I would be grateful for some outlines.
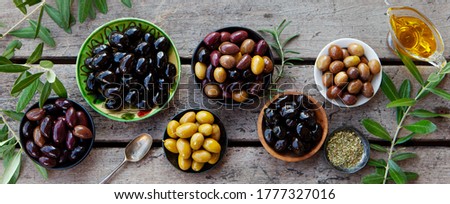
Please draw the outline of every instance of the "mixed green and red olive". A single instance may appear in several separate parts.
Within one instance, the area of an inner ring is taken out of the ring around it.
[[[65,166],[75,163],[83,157],[87,153],[88,149],[92,142],[93,134],[93,130],[92,121],[85,111],[68,100],[63,98],[54,100],[50,100],[41,108],[37,107],[32,109],[27,112],[22,122],[21,130],[21,134],[22,145],[24,145],[26,150],[29,155],[43,166],[51,168]]]
[[[125,108],[136,108],[140,110],[150,110],[155,107],[165,104],[168,100],[171,86],[177,73],[177,69],[175,65],[169,61],[168,55],[171,43],[165,36],[159,36],[153,32],[146,32],[135,26],[131,26],[122,32],[118,31],[113,31],[109,34],[107,43],[98,45],[92,49],[91,56],[86,59],[84,63],[88,70],[87,89],[90,93],[94,94],[99,98],[105,100],[104,109],[119,111]]]
[[[295,155],[301,156],[306,154],[312,150],[320,141],[322,139],[323,129],[316,119],[315,111],[318,107],[309,100],[307,96],[300,94],[302,95],[282,95],[274,101],[264,110],[263,127],[263,135],[266,143],[279,153],[291,152]]]
[[[274,66],[271,56],[269,47],[266,41],[259,37],[249,31],[243,30],[237,30],[233,32],[229,32],[225,31],[217,32],[213,32],[206,35],[194,56],[193,70],[195,74],[196,80],[201,86],[204,93],[208,98],[223,100],[227,102],[244,102],[251,97],[260,95],[265,85],[269,83],[273,72]]]

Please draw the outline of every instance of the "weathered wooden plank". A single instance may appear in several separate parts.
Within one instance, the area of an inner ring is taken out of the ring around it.
[[[206,172],[197,174],[188,174],[175,169],[166,159],[161,147],[156,147],[151,150],[149,155],[142,161],[138,163],[130,163],[120,170],[112,179],[111,183],[214,183],[218,184],[239,183],[263,183],[267,184],[278,183],[360,183],[362,176],[373,172],[372,167],[366,167],[362,170],[354,174],[347,174],[336,171],[326,163],[322,150],[310,159],[296,163],[287,163],[272,157],[261,147],[237,147],[229,148],[225,157],[216,167]],[[97,183],[123,160],[123,149],[117,148],[95,148],[83,162],[73,169],[60,171],[54,170],[49,172],[49,180],[44,180],[34,168],[29,158],[24,159],[21,175],[18,183]],[[404,161],[400,165],[405,166],[405,171],[414,171],[420,175],[416,183],[450,183],[450,163],[449,148],[439,147],[413,147],[405,150],[418,153],[418,158]],[[0,165],[0,173],[4,166]],[[372,153],[379,156],[379,153]]]
[[[234,0],[218,1],[199,0],[194,4],[190,1],[177,0],[159,1],[133,1],[133,9],[126,8],[118,1],[109,0],[109,13],[105,15],[99,14],[96,20],[74,25],[72,35],[66,33],[62,30],[45,14],[43,23],[50,29],[58,44],[56,48],[45,48],[44,55],[48,57],[63,56],[76,56],[83,41],[95,28],[113,19],[124,17],[139,17],[153,22],[161,27],[171,36],[180,52],[180,56],[189,58],[197,45],[207,33],[228,26],[244,26],[255,30],[274,27],[284,19],[293,20],[292,24],[285,32],[285,37],[293,34],[300,33],[300,37],[288,47],[302,52],[301,56],[307,58],[315,58],[324,45],[335,39],[345,37],[352,37],[360,39],[372,46],[381,58],[395,58],[386,45],[386,38],[388,30],[388,20],[386,14],[387,7],[383,1],[375,0],[346,0],[336,1],[332,0],[278,1],[266,0],[255,2],[250,0],[238,1]],[[428,1],[414,0],[401,3],[417,8],[433,21],[443,35],[446,44],[450,43],[450,38],[445,34],[450,32],[450,28],[447,11],[450,10],[450,5],[444,1]],[[0,1],[0,8],[4,8],[0,15],[2,23],[12,27],[23,15],[13,5],[12,1]],[[18,56],[29,56],[34,48],[38,41],[24,40],[25,44]],[[0,41],[0,49],[5,47],[10,38]],[[25,22],[23,26],[29,26]],[[1,31],[7,30],[4,27]],[[48,1],[53,5],[53,1]]]
[[[259,108],[253,109],[231,109],[217,105],[209,105],[195,85],[193,83],[193,79],[190,73],[190,66],[183,66],[182,71],[181,84],[175,98],[171,101],[170,108],[158,114],[151,118],[138,122],[130,123],[125,123],[113,121],[105,118],[92,110],[82,98],[77,86],[75,78],[75,69],[74,65],[56,65],[54,69],[63,82],[66,86],[70,95],[73,100],[78,101],[90,110],[95,122],[97,131],[96,141],[120,141],[125,142],[142,132],[147,132],[153,135],[154,139],[161,139],[167,122],[177,113],[187,108],[200,107],[206,107],[216,113],[221,117],[226,128],[229,138],[235,141],[258,141],[256,130],[256,123],[259,111]],[[378,121],[387,128],[390,132],[394,132],[395,112],[391,109],[386,109],[387,99],[380,90],[374,98],[366,104],[357,108],[347,109],[342,109],[327,104],[326,110],[331,119],[329,125],[331,131],[341,126],[346,125],[354,126],[363,131],[360,121],[365,118],[369,117]],[[314,87],[313,72],[313,66],[300,66],[287,69],[286,77],[279,84],[279,89],[287,89],[292,88],[315,96],[321,103],[325,100]],[[8,93],[15,78],[8,74],[0,74],[0,109],[11,109],[15,108],[15,102]],[[420,138],[420,140],[450,140],[450,126],[449,119],[436,118],[431,120],[438,125],[438,131],[425,137]],[[398,86],[405,77],[414,80],[407,71],[406,69],[400,66],[384,66],[384,70],[393,78],[394,83]],[[421,108],[432,110],[439,107],[446,107],[448,112],[449,102],[435,96],[429,96],[416,107]],[[427,74],[434,70],[426,65],[425,67],[420,67],[421,71]],[[441,87],[449,91],[450,82],[447,78]],[[14,123],[13,127],[18,127],[18,123]],[[413,90],[417,91],[418,87],[414,86]],[[362,131],[367,135],[369,133]]]

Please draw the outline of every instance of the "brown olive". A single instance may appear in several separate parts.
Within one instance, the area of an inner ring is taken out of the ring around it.
[[[334,61],[330,64],[329,69],[330,72],[334,74],[336,74],[344,69],[344,63],[341,61],[335,60],[337,61]]]
[[[333,79],[334,81],[333,74],[330,72],[328,71],[324,73],[322,77],[322,81],[325,87],[327,87],[327,88],[331,86],[332,84],[333,86]]]
[[[365,82],[363,85],[362,89],[362,93],[365,97],[369,98],[373,96],[374,92],[374,90],[372,84],[369,82]]]
[[[358,94],[361,90],[363,86],[363,82],[362,84],[361,80],[357,79],[352,81],[348,84],[347,89],[350,94]]]
[[[344,93],[343,97],[341,99],[344,104],[348,105],[352,105],[356,104],[357,100],[357,97],[356,96],[349,93]]]
[[[322,56],[320,56],[317,60],[316,65],[319,70],[323,72],[327,71],[329,68],[331,61],[331,60],[330,56],[324,55]]]
[[[205,79],[206,75],[206,71],[207,67],[206,64],[205,64],[201,62],[197,62],[195,65],[194,70],[196,77],[201,80]]]
[[[244,54],[238,63],[237,62],[236,68],[241,70],[245,70],[246,69],[250,66],[252,58],[249,54]]]
[[[336,99],[342,91],[338,86],[332,86],[329,88],[328,89],[326,94],[328,98],[332,99]]]
[[[267,56],[263,56],[264,62],[264,68],[263,72],[267,74],[267,73],[271,73],[273,71],[274,67],[272,60]]]
[[[33,138],[34,142],[37,146],[42,147],[44,144],[45,146],[46,141],[45,137],[42,135],[40,130],[39,126],[35,128],[33,132]]]
[[[364,82],[368,81],[370,77],[371,73],[370,74],[370,69],[367,64],[363,63],[361,63],[358,65],[358,69],[360,74],[360,79]]]
[[[222,55],[219,60],[220,61],[220,65],[223,65],[221,66],[227,69],[230,69],[234,67],[236,64],[236,60],[233,56],[229,55]]]
[[[348,68],[351,67],[356,67],[360,62],[360,58],[357,56],[348,56],[350,57],[346,57],[343,61],[344,65],[346,65],[344,66]]]
[[[233,55],[239,52],[240,49],[236,44],[228,42],[224,42],[218,47],[219,52],[225,55]]]
[[[215,84],[209,84],[204,87],[204,93],[210,98],[215,98],[221,95],[221,91],[220,87]]]
[[[241,60],[243,56],[241,52],[239,52],[237,53],[233,55],[231,55],[235,58],[236,64]]]
[[[246,91],[242,90],[238,91],[233,91],[232,93],[232,97],[234,101],[239,102],[243,102],[247,100],[248,98],[248,93]]]
[[[255,42],[251,39],[247,39],[243,41],[240,47],[240,52],[243,54],[248,54],[253,52],[255,46]]]
[[[350,56],[350,55],[347,49],[342,49],[343,55],[343,59],[344,59],[349,56]]]
[[[341,47],[340,47],[336,45],[331,45],[328,50],[329,56],[334,60],[342,60],[343,58],[343,53]]]
[[[360,44],[354,43],[350,43],[347,48],[350,55],[359,56],[357,57],[362,57],[364,54],[364,49]]]
[[[44,110],[39,108],[35,108],[31,110],[26,113],[26,116],[28,120],[33,121],[37,121],[42,119],[43,117],[44,119],[45,114]]]
[[[75,126],[72,132],[74,136],[76,136],[82,139],[89,139],[93,137],[93,135],[92,131],[88,128],[84,126],[80,125],[76,125],[78,126]]]
[[[368,59],[364,56],[362,56],[361,58],[360,56],[361,63],[365,63],[368,64],[369,63]]]
[[[349,67],[351,68],[348,68],[346,72],[350,79],[358,79],[359,77],[359,72],[358,68],[354,67]]]
[[[339,87],[345,87],[343,86],[347,85],[348,81],[348,77],[346,73],[347,72],[342,71],[338,73],[337,73],[334,78],[334,83]]]
[[[227,73],[225,69],[221,67],[217,67],[214,71],[214,77],[215,81],[217,81],[219,83],[224,83],[227,78]]]
[[[373,59],[368,62],[369,69],[370,67],[370,72],[374,75],[378,74],[380,72],[381,68],[381,66],[378,60],[374,59]]]

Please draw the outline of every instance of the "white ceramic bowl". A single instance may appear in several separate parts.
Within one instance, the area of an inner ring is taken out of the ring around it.
[[[314,67],[314,74],[315,82],[320,92],[323,96],[325,98],[333,104],[342,107],[356,107],[362,105],[366,103],[376,94],[379,89],[382,79],[382,65],[381,67],[381,71],[373,77],[372,81],[372,85],[374,90],[374,95],[370,98],[365,97],[360,93],[357,98],[357,102],[353,105],[347,105],[343,103],[340,99],[331,99],[326,96],[327,88],[323,85],[322,78],[323,72],[318,69],[316,65],[319,57],[324,55],[328,55],[328,50],[331,45],[337,45],[342,48],[346,48],[350,43],[357,43],[363,46],[365,53],[364,53],[366,57],[369,61],[373,59],[377,60],[381,63],[376,53],[370,46],[363,42],[359,40],[351,38],[342,38],[331,42],[324,47],[317,56],[316,61]]]

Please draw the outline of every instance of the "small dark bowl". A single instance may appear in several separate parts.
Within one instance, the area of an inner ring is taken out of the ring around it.
[[[245,106],[250,106],[255,104],[259,105],[258,98],[261,96],[257,96],[249,94],[248,100],[240,103],[233,100],[232,98],[228,99],[224,99],[220,97],[216,99],[210,98],[204,93],[203,88],[201,82],[195,75],[195,70],[194,68],[197,61],[198,63],[198,58],[197,54],[201,47],[207,47],[203,41],[203,37],[201,41],[196,48],[192,57],[191,66],[191,71],[193,75],[195,83],[197,84],[201,91],[204,96],[210,100],[220,104],[228,106],[237,107],[244,105]],[[243,30],[248,32],[248,38],[253,39],[256,43],[260,40],[266,40],[262,36],[253,30],[248,28],[237,26],[230,27],[226,27],[213,32],[222,32],[224,31],[232,33],[236,31]],[[275,67],[275,62],[273,56],[270,45],[265,54],[265,56],[268,56],[274,64]],[[273,75],[273,71],[270,75],[270,80],[265,80],[262,89],[263,91],[267,89],[271,83],[271,79]]]
[[[347,126],[342,127],[338,128],[337,129],[330,133],[330,134],[327,138],[324,145],[324,156],[328,164],[337,170],[346,173],[354,173],[364,168],[368,161],[370,156],[370,145],[366,137],[363,136],[360,131],[355,128]],[[356,133],[356,134],[360,139],[363,146],[363,154],[361,159],[358,164],[353,167],[349,168],[343,168],[332,164],[327,155],[327,151],[328,143],[331,138],[336,132],[340,132],[341,131],[350,131]]]
[[[91,150],[93,146],[95,138],[95,126],[92,118],[88,111],[81,105],[78,103],[72,100],[68,99],[65,99],[71,102],[76,110],[83,111],[86,115],[88,119],[88,123],[92,132],[93,136],[90,140],[89,138],[86,145],[86,150],[83,156],[76,160],[67,162],[62,165],[58,165],[54,167],[47,167],[40,164],[38,160],[34,158],[29,154],[27,150],[23,150],[31,160],[36,163],[36,164],[48,169],[60,170],[64,170],[69,169],[78,165],[79,164],[87,157]],[[23,126],[28,119],[24,116],[21,121],[19,130],[20,140],[21,145],[25,148],[26,144],[26,140],[24,135],[23,134],[22,130]],[[26,113],[35,108],[39,108],[39,103],[35,103],[24,113]],[[54,97],[55,98],[49,98],[44,104],[53,103],[59,98]]]
[[[215,114],[208,110],[204,110],[210,112],[214,117],[214,123],[218,125],[221,131],[221,136],[219,140],[219,144],[221,145],[221,150],[219,160],[214,164],[205,163],[203,167],[200,171],[193,171],[191,167],[190,169],[185,171],[181,169],[180,168],[178,164],[178,154],[173,153],[169,151],[164,147],[164,143],[162,143],[162,145],[166,157],[173,166],[177,169],[183,172],[190,173],[198,173],[205,172],[211,169],[219,163],[225,155],[228,144],[228,139],[227,137],[225,128],[222,122],[219,117]],[[205,109],[188,109],[181,112],[174,116],[171,120],[174,120],[179,121],[182,116],[186,113],[192,111],[196,113]],[[167,129],[165,129],[163,140],[171,138],[167,133]]]

